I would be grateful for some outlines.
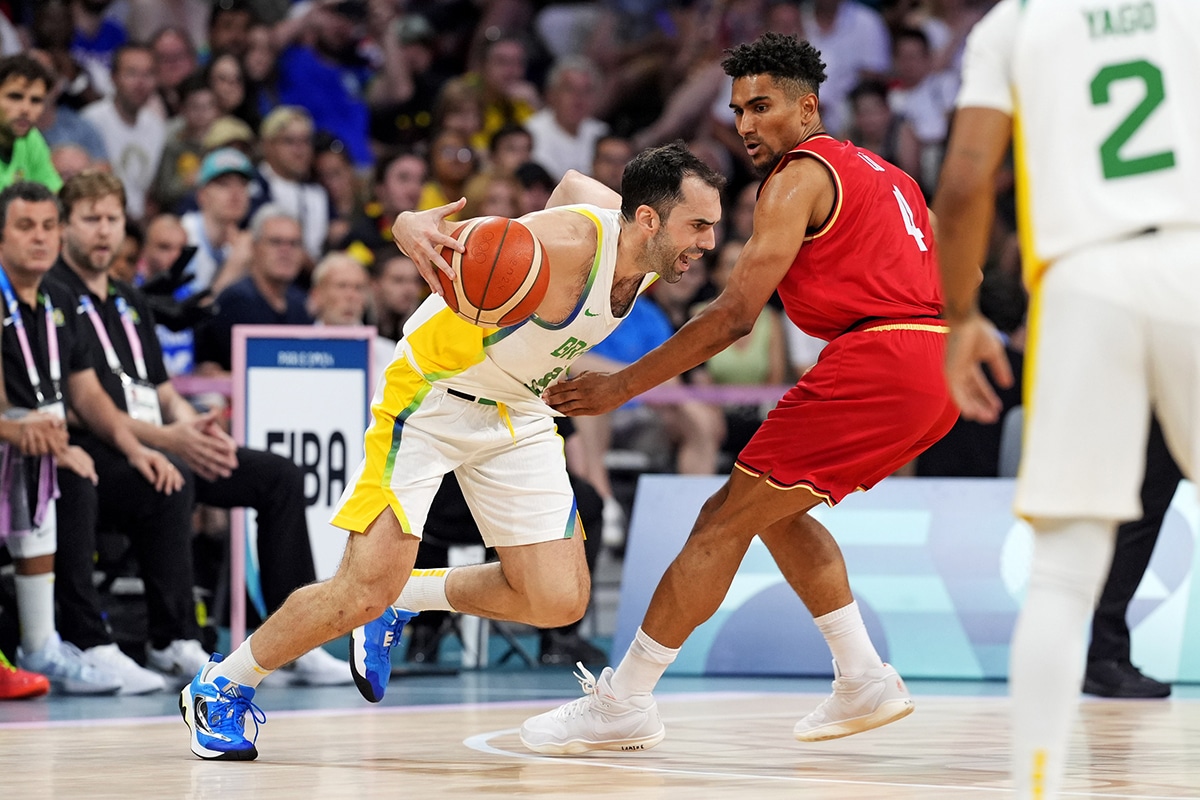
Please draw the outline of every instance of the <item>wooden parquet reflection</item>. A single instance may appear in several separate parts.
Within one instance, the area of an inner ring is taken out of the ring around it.
[[[551,703],[505,703],[471,706],[364,708],[342,711],[271,713],[259,739],[260,760],[252,763],[204,763],[189,754],[184,724],[177,718],[0,725],[0,798],[234,798],[523,797],[546,798],[804,798],[808,800],[942,800],[1007,796],[1007,700],[1003,698],[918,697],[916,714],[886,729],[829,743],[801,745],[790,738],[793,723],[822,699],[813,695],[662,695],[659,701],[669,734],[661,746],[645,753],[556,758],[538,757],[522,749],[514,730],[527,715],[551,707]],[[1076,733],[1068,790],[1075,797],[1200,798],[1200,700],[1177,700],[1169,702],[1085,701]]]

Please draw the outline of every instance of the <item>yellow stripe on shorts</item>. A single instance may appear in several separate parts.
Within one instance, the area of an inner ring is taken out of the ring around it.
[[[364,438],[365,464],[350,496],[332,519],[332,525],[354,532],[364,532],[386,507],[391,508],[404,531],[412,533],[411,526],[391,485],[405,422],[418,408],[432,387],[432,381],[458,374],[483,360],[483,329],[461,319],[448,308],[436,314],[405,338],[425,372],[421,372],[406,356],[397,357],[386,368],[382,400],[372,405],[372,423]]]

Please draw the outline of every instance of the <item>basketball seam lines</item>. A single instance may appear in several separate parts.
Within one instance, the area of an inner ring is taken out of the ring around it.
[[[481,315],[485,310],[482,306],[482,301],[486,301],[488,294],[488,290],[497,265],[503,250],[504,243],[511,225],[511,219],[506,224],[500,240],[496,247],[491,268],[482,293],[480,306],[477,306],[477,311],[475,322],[478,326]]]

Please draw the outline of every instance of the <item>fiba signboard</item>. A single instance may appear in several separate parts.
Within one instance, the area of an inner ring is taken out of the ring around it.
[[[369,327],[234,326],[233,333],[233,384],[234,438],[245,447],[276,453],[296,463],[304,474],[306,513],[317,577],[322,580],[334,574],[348,535],[328,522],[346,484],[364,456],[363,435],[368,423],[372,389],[371,356],[375,330]],[[245,546],[233,546],[233,561],[245,560],[246,579],[252,600],[262,606],[258,591],[253,511],[248,511],[231,520],[235,536],[245,534]],[[236,622],[240,592],[234,592],[232,608]],[[234,575],[230,585],[240,585]]]

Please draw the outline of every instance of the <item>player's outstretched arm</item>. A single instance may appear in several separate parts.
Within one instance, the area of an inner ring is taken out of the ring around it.
[[[603,208],[620,209],[622,199],[619,194],[598,181],[575,170],[568,170],[551,194],[545,208],[576,204],[590,204]]]
[[[456,225],[445,218],[462,210],[466,201],[464,197],[456,201],[445,205],[419,212],[407,211],[399,214],[392,227],[393,240],[401,251],[412,260],[433,292],[442,295],[441,285],[437,278],[437,270],[443,270],[452,280],[455,276],[453,270],[442,252],[442,247],[461,252],[464,246],[450,235]]]
[[[977,295],[994,213],[994,179],[1010,142],[1012,119],[1008,114],[995,109],[967,107],[957,111],[933,209],[939,221],[936,230],[944,297],[944,315],[951,328],[947,349],[946,376],[951,393],[965,418],[986,423],[997,421],[1002,405],[980,366],[986,364],[997,382],[1004,387],[1012,386],[1011,369],[998,333],[978,310]]]
[[[825,170],[807,158],[791,164],[768,182],[756,205],[753,235],[744,247],[724,292],[660,346],[620,371],[610,374],[585,373],[547,388],[542,398],[557,411],[573,416],[601,414],[709,359],[750,331],[769,298],[791,266],[804,238],[805,226],[796,224],[797,219],[806,220],[827,215],[833,187]]]

